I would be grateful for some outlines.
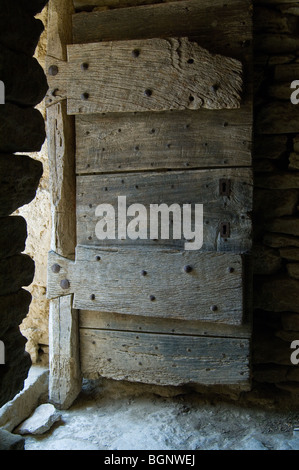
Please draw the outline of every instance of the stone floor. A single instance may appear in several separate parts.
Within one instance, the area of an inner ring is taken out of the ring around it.
[[[54,424],[50,431],[41,436],[25,435],[25,450],[164,450],[299,450],[299,437],[293,430],[299,423],[299,410],[278,410],[274,407],[250,404],[245,406],[235,401],[219,402],[189,395],[169,398],[158,396],[150,391],[108,381],[84,382],[82,393],[74,404],[69,410],[61,412],[61,421]]]

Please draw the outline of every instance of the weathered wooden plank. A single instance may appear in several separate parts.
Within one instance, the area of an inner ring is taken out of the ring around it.
[[[120,313],[126,315],[139,315],[160,318],[191,320],[239,325],[243,323],[243,263],[242,256],[234,254],[204,253],[196,252],[182,252],[170,250],[128,248],[106,250],[77,246],[75,263],[53,253],[49,253],[48,286],[48,297],[53,298],[74,293],[74,308],[80,309]],[[191,267],[190,272],[185,267]]]
[[[242,64],[234,59],[210,53],[195,42],[191,42],[186,38],[169,38],[167,39],[157,39],[120,41],[68,46],[68,65],[67,72],[69,76],[67,90],[69,114],[109,112],[160,111],[172,109],[235,109],[240,107],[242,84]]]
[[[66,103],[56,102],[47,109],[48,131],[48,140],[51,194],[52,214],[52,227],[51,248],[63,256],[74,256],[76,240],[75,219],[75,152],[74,119],[66,113]],[[78,327],[78,312],[72,309],[72,301],[70,297],[65,299],[58,299],[50,303],[50,333],[49,338],[50,366],[49,398],[58,408],[68,408],[72,403],[81,390],[81,380],[80,363],[78,359],[79,342]],[[51,0],[49,5],[47,63],[51,65],[52,58],[61,62],[66,60],[67,56],[66,44],[71,43],[71,33],[72,29],[71,16],[74,11],[72,0]],[[53,96],[53,90],[50,86],[49,95]]]
[[[211,1],[207,0],[189,0],[185,1],[118,9],[109,11],[75,14],[73,18],[73,42],[82,44],[102,41],[106,41],[184,36],[197,39],[200,44],[211,51],[225,55],[229,52],[230,56],[240,59],[250,52],[251,47],[252,31],[251,26],[252,22],[251,18],[252,12],[250,0],[231,0],[228,4],[220,0]]]
[[[49,165],[50,171],[50,188],[52,212],[52,229],[51,248],[63,256],[70,257],[74,257],[76,241],[75,200],[76,200],[75,189],[75,146],[74,125],[72,117],[67,116],[66,103],[62,102],[47,108]]]
[[[183,0],[73,0],[74,4],[74,7],[78,10],[91,9],[96,7],[107,8],[121,8],[133,6],[152,4],[159,3],[166,3],[176,1],[185,1]]]
[[[48,93],[45,100],[47,106],[59,102],[65,98],[65,89],[60,79],[61,75],[60,74],[56,75],[53,74],[53,64],[55,67],[59,66],[59,73],[61,68],[67,59],[67,45],[72,43],[72,15],[74,12],[74,8],[72,0],[54,0],[50,5],[48,16],[47,49],[46,64],[46,68],[49,87]],[[69,121],[73,120],[69,117]]]
[[[80,328],[90,329],[128,331],[134,332],[160,333],[197,336],[243,338],[251,338],[251,328],[249,324],[235,325],[231,325],[194,321],[188,321],[171,319],[146,317],[142,316],[124,315],[113,313],[100,312],[94,311],[80,310],[79,315],[79,324]]]
[[[118,171],[131,171],[161,169],[178,169],[235,166],[251,166],[252,161],[251,156],[252,122],[251,114],[247,107],[242,106],[238,111],[220,110],[213,112],[202,110],[196,112],[188,111],[180,111],[156,113],[126,113],[101,115],[76,116],[76,173],[110,173]]]
[[[184,249],[186,238],[182,230],[180,239],[173,239],[171,227],[169,239],[163,239],[159,236],[154,239],[150,239],[150,224],[148,219],[147,238],[134,240],[116,231],[116,240],[99,240],[96,235],[95,230],[97,223],[102,219],[96,216],[96,207],[101,204],[110,204],[115,208],[116,222],[116,230],[118,226],[118,196],[126,196],[127,207],[136,203],[144,205],[149,216],[151,204],[165,204],[169,206],[173,204],[192,204],[192,217],[194,217],[195,204],[203,204],[203,251],[222,251],[245,252],[251,248],[251,229],[252,225],[250,215],[252,208],[252,170],[247,168],[235,169],[198,170],[185,172],[137,173],[127,173],[116,175],[85,175],[77,177],[77,239],[79,244],[85,245],[118,246],[116,245],[153,246],[160,245]],[[220,195],[220,184],[221,180],[228,181],[228,195]],[[225,236],[221,236],[221,223],[230,224],[230,232]],[[170,228],[174,218],[170,213],[169,224]]]
[[[55,347],[50,348],[49,360],[51,373],[49,379],[49,388],[51,392],[50,399],[61,409],[65,409],[69,408],[77,397],[81,382],[81,378],[78,337],[78,312],[72,309],[72,296],[70,295],[50,301],[50,311],[49,334],[50,345],[55,344]]]
[[[94,378],[102,377],[146,383],[164,385],[179,385],[197,383],[208,385],[221,384],[238,384],[245,388],[249,388],[249,341],[245,339],[213,338],[139,333],[80,329],[81,358],[82,370],[85,377]]]

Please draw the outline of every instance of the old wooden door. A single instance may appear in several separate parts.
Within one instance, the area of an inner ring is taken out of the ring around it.
[[[53,0],[50,4],[48,57],[47,64],[50,88],[47,103],[53,202],[53,241],[49,261],[48,295],[51,300],[51,399],[62,406],[68,406],[79,391],[81,375],[88,378],[105,377],[161,385],[199,384],[208,385],[234,385],[246,390],[250,385],[250,268],[252,191],[251,151],[252,102],[251,89],[251,25],[250,2],[246,0],[188,0],[129,7],[75,14],[70,1],[60,2]],[[160,220],[167,232],[150,232],[150,207],[163,205],[168,208],[185,209],[195,224],[196,207],[203,207],[203,243],[193,250],[191,225],[183,231],[179,212],[169,211],[169,219]],[[131,206],[127,220],[120,211]],[[109,228],[109,238],[98,236]],[[139,226],[134,218],[143,213]],[[84,5],[84,1],[76,0],[76,6]]]

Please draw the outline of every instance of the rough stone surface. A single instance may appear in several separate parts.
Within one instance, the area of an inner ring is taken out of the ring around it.
[[[36,108],[24,108],[11,103],[7,103],[0,108],[0,151],[4,153],[27,152],[39,152],[46,138],[44,120],[42,114]]]
[[[45,433],[50,430],[54,423],[60,420],[61,415],[52,404],[42,404],[34,411],[32,415],[19,426],[15,432],[21,435],[31,434],[36,435],[40,435]]]
[[[9,0],[5,0],[1,4],[2,9],[0,19],[0,43],[6,47],[15,51],[22,52],[27,55],[31,56],[33,55],[39,40],[40,36],[44,29],[42,21],[32,16],[28,10],[27,12],[20,6],[20,2],[12,2]]]
[[[255,274],[264,275],[273,274],[278,272],[281,266],[281,259],[278,251],[274,249],[269,248],[262,245],[258,245],[260,246],[255,246],[253,252],[254,252],[253,259],[253,269]]]
[[[28,289],[31,293],[33,298],[28,314],[21,326],[21,330],[23,334],[27,339],[26,349],[29,353],[34,364],[38,363],[47,366],[48,362],[48,347],[49,343],[48,332],[49,302],[46,297],[47,273],[47,263],[48,253],[50,249],[51,231],[51,207],[49,189],[48,149],[46,141],[40,152],[36,153],[30,154],[31,157],[41,162],[43,166],[43,175],[40,182],[35,199],[28,205],[24,206],[16,211],[16,214],[21,215],[26,219],[28,226],[28,235],[25,252],[35,260],[35,274],[33,282]],[[48,9],[46,6],[41,13],[37,17],[43,22],[45,29],[41,37],[35,52],[35,57],[44,69],[47,43],[47,21]],[[45,104],[44,101],[36,107],[46,119]],[[43,0],[35,0],[40,3]]]
[[[31,365],[31,359],[28,353],[24,352],[26,340],[20,335],[19,331],[16,331],[15,335],[5,336],[1,338],[4,342],[6,348],[5,353],[8,358],[6,365],[1,367],[0,372],[0,382],[1,386],[0,391],[0,406],[2,406],[10,400],[14,398],[16,394],[22,390],[25,381],[28,375],[28,371]]]
[[[30,256],[23,254],[27,232],[26,221],[21,217],[7,217],[20,207],[31,202],[35,195],[42,172],[42,163],[27,156],[11,155],[16,152],[39,151],[46,138],[44,117],[34,106],[41,101],[47,89],[47,82],[43,69],[32,56],[43,28],[42,22],[33,16],[43,5],[43,0],[33,0],[30,7],[29,3],[15,0],[3,0],[1,4],[0,27],[0,80],[5,82],[6,102],[0,108],[0,181],[1,185],[0,208],[1,225],[0,234],[0,338],[5,354],[5,363],[0,366],[0,407],[12,399],[22,390],[32,362],[30,356],[25,350],[26,338],[21,334],[19,326],[28,311],[31,294],[24,291],[21,287],[31,285],[34,274],[34,262]],[[26,4],[28,8],[22,8]]]
[[[35,269],[34,263],[32,259],[28,255],[24,254],[21,254],[0,260],[0,295],[5,295],[17,292],[24,286],[28,286],[32,283],[34,275]]]
[[[0,79],[5,83],[5,94],[6,102],[16,103],[23,106],[35,106],[42,101],[47,92],[48,88],[47,80],[43,69],[36,59],[28,56],[22,53],[16,53],[4,48],[2,48],[0,52]]]
[[[10,433],[9,432],[4,430],[0,430],[0,450],[25,450],[25,439],[20,436],[15,435]]]
[[[16,293],[15,293],[0,297],[0,337],[3,337],[7,331],[11,328],[12,325],[20,325],[24,318],[28,312],[30,303],[32,298],[31,294],[27,290],[22,289]]]
[[[11,432],[22,422],[27,419],[40,404],[48,400],[48,394],[49,372],[47,368],[36,366],[32,366],[27,379],[24,384],[24,388],[9,402],[4,405],[0,410],[0,427]]]
[[[76,402],[68,411],[62,411],[62,421],[54,425],[50,431],[42,436],[26,436],[25,450],[102,450],[107,451],[120,450],[185,450],[295,450],[299,444],[298,436],[293,436],[293,430],[299,421],[299,410],[293,406],[292,410],[281,408],[271,400],[267,401],[266,396],[262,396],[250,406],[250,402],[217,401],[214,397],[202,397],[192,394],[168,398],[156,396],[149,388],[126,383],[115,383],[111,381],[103,381],[89,382],[83,383],[83,390]]]
[[[17,208],[29,203],[34,199],[36,192],[43,170],[41,162],[27,156],[15,155],[0,154],[0,182],[2,190],[0,197],[0,215],[4,216],[12,214]]]
[[[14,255],[18,253],[22,253],[25,249],[26,240],[27,236],[27,225],[25,219],[22,217],[15,217],[6,217],[0,218],[0,237],[1,241],[0,250],[0,258],[6,258]]]

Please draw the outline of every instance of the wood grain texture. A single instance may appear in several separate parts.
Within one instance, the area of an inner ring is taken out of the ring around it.
[[[48,286],[48,297],[53,298],[74,293],[74,308],[88,310],[173,319],[193,320],[240,325],[243,320],[243,263],[241,255],[191,252],[180,252],[168,250],[128,248],[105,250],[78,246],[76,252],[76,263],[72,262],[53,253],[49,253]],[[61,267],[58,273],[52,273],[52,266],[57,264]],[[183,268],[187,265],[192,266],[192,272],[186,273]],[[67,286],[63,285],[64,280],[68,281]],[[146,275],[142,276],[142,271],[146,271]]]
[[[90,329],[128,331],[139,333],[162,333],[167,334],[215,337],[246,338],[251,338],[251,328],[249,323],[245,323],[241,325],[232,325],[195,321],[189,321],[172,319],[145,317],[146,316],[123,315],[115,313],[100,312],[96,311],[80,310],[79,315],[79,324],[80,328]]]
[[[96,224],[101,219],[94,214],[99,204],[110,204],[115,207],[116,217],[116,229],[118,222],[118,196],[127,196],[127,207],[136,203],[144,205],[149,213],[151,204],[165,204],[169,206],[173,204],[192,204],[192,210],[193,218],[195,204],[203,204],[204,217],[203,242],[202,251],[228,251],[241,253],[250,250],[252,242],[251,237],[252,224],[250,214],[252,210],[252,192],[253,182],[251,169],[245,168],[198,170],[185,172],[129,173],[115,175],[85,175],[77,177],[77,237],[78,243],[83,245],[120,246],[126,245],[143,246],[165,246],[183,249],[186,241],[184,237],[178,240],[173,240],[171,235],[167,241],[158,236],[156,240],[151,240],[148,231],[148,239],[143,239],[132,240],[128,237],[121,240],[98,240],[95,233]],[[230,180],[231,189],[229,196],[220,196],[219,185],[221,179]],[[220,236],[220,225],[223,221],[230,224],[230,236],[225,238]]]
[[[82,368],[85,377],[94,378],[102,377],[146,383],[164,385],[179,385],[197,383],[208,385],[221,384],[238,384],[249,389],[249,342],[245,339],[213,338],[152,334],[80,329],[81,358]]]
[[[240,107],[242,87],[242,65],[239,61],[219,55],[213,55],[194,42],[189,42],[187,38],[170,38],[166,39],[155,39],[107,42],[68,46],[68,108],[68,114],[83,114],[110,112],[159,111],[174,109],[235,109]],[[89,68],[82,70],[81,67],[85,62]],[[87,99],[82,99],[82,95],[88,93]]]
[[[51,249],[55,250],[62,256],[74,257],[76,240],[75,215],[75,157],[74,146],[75,142],[74,125],[74,118],[67,115],[66,102],[61,102],[57,99],[47,110],[48,130],[48,145],[52,215]],[[76,398],[81,389],[81,374],[79,356],[78,312],[72,308],[72,296],[50,301],[49,351],[50,361],[49,400],[59,408],[68,408]],[[71,42],[71,33],[72,27],[71,16],[74,11],[72,0],[51,0],[49,6],[47,64],[51,65],[53,58],[61,62],[66,60],[67,56],[66,45]],[[47,101],[49,105],[49,96],[55,97],[51,83]]]
[[[76,241],[75,200],[75,174],[74,127],[73,118],[67,115],[65,101],[52,106],[47,109],[48,133],[48,141],[50,180],[51,203],[52,209],[52,229],[51,248],[63,256],[70,257],[74,257]]]
[[[76,173],[110,173],[120,171],[137,171],[161,169],[179,169],[236,166],[251,166],[252,160],[251,156],[252,122],[251,114],[247,107],[242,107],[237,110],[219,110],[212,113],[208,110],[163,112],[159,113],[127,113],[100,115],[85,115],[76,117]]]
[[[251,2],[247,0],[231,0],[228,4],[220,0],[187,0],[187,1],[149,5],[107,11],[75,14],[73,18],[73,43],[80,44],[107,41],[185,36],[196,39],[199,44],[213,52],[226,55],[229,50],[229,55],[238,59],[251,54],[252,24],[252,15]]]
[[[166,3],[174,1],[175,0],[171,0],[73,0],[74,4],[74,7],[78,10],[90,9],[98,7],[105,8],[123,8],[133,6],[152,4],[159,3]],[[185,1],[183,0],[176,0],[175,1]]]
[[[49,329],[50,350],[49,359],[51,373],[49,377],[50,400],[56,404],[59,409],[68,409],[76,398],[81,389],[81,377],[79,351],[78,336],[78,312],[72,309],[72,296],[61,297],[50,302]]]

